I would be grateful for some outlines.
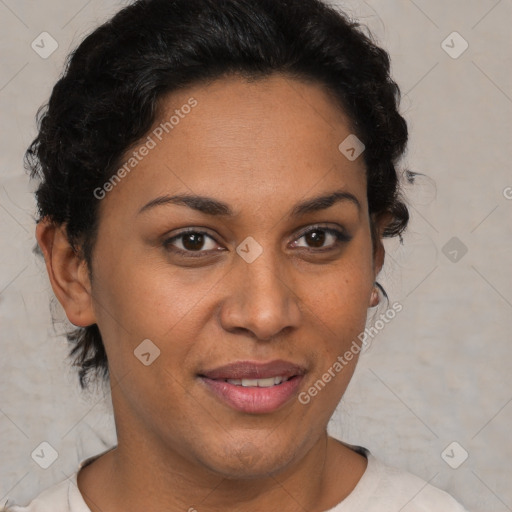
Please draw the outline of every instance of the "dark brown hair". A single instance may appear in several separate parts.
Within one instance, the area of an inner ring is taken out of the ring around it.
[[[356,22],[319,0],[139,0],[118,12],[113,18],[92,32],[69,57],[64,73],[53,89],[48,105],[39,112],[39,132],[26,154],[26,164],[32,176],[41,179],[36,194],[40,219],[46,217],[58,225],[64,224],[71,244],[90,265],[98,222],[98,200],[93,191],[104,184],[119,167],[123,154],[148,132],[158,114],[158,102],[166,93],[234,73],[254,79],[280,73],[323,85],[332,93],[351,120],[355,134],[365,145],[364,158],[366,166],[368,203],[372,219],[385,214],[390,220],[383,236],[400,235],[408,223],[408,210],[400,199],[396,162],[403,155],[407,141],[407,124],[398,111],[400,95],[398,87],[390,76],[390,56],[364,33]],[[86,387],[91,372],[108,376],[108,363],[98,325],[75,329],[68,334],[82,387]]]

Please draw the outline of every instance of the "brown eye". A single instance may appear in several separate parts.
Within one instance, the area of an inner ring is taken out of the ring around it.
[[[205,232],[189,230],[176,235],[168,239],[163,242],[164,247],[169,251],[178,254],[188,256],[204,256],[213,251],[220,250],[219,246],[213,238]]]
[[[320,230],[313,230],[315,231],[311,231],[305,235],[305,239],[308,245],[314,247],[322,247],[325,241],[326,237],[325,232],[324,232]]]
[[[182,242],[183,246],[186,250],[195,251],[202,249],[204,242],[204,235],[200,233],[188,233],[182,236]]]
[[[297,248],[313,249],[325,249],[323,250],[335,249],[345,242],[349,242],[352,237],[345,232],[337,229],[318,226],[309,229],[309,230],[302,233],[292,245]]]

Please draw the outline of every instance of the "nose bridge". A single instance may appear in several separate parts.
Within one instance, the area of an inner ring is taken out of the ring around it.
[[[299,325],[300,311],[292,283],[287,281],[288,272],[285,271],[283,263],[276,252],[271,250],[264,250],[255,260],[249,263],[242,257],[233,264],[237,267],[232,270],[232,285],[229,289],[229,294],[225,299],[221,314],[221,320],[225,329],[230,330],[241,328],[251,331],[258,339],[268,339],[276,335],[285,328]]]

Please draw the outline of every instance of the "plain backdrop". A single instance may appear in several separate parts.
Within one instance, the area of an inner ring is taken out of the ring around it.
[[[393,302],[401,303],[404,309],[374,338],[329,426],[332,434],[348,442],[365,446],[387,463],[412,472],[449,492],[473,512],[504,512],[512,510],[512,380],[510,366],[512,351],[512,129],[511,32],[512,4],[511,0],[367,0],[336,3],[371,29],[377,41],[391,53],[394,76],[403,91],[402,111],[410,126],[410,147],[401,167],[425,175],[407,189],[413,221],[401,247],[396,241],[387,243],[388,253],[381,280]],[[79,461],[116,443],[108,395],[100,391],[83,395],[68,361],[62,310],[55,304],[42,259],[34,253],[34,187],[23,170],[22,155],[36,133],[34,119],[37,108],[46,102],[68,54],[89,31],[124,5],[120,1],[80,0],[0,0],[0,128],[0,334],[1,338],[0,407],[0,506],[8,498],[22,503],[76,470]],[[47,470],[40,467],[31,456],[46,441],[58,452],[58,458]]]

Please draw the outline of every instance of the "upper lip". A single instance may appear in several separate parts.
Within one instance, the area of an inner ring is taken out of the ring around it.
[[[276,360],[265,363],[254,361],[238,361],[213,369],[201,372],[200,375],[208,378],[217,380],[226,379],[261,379],[278,376],[282,376],[288,378],[298,375],[302,375],[307,371],[303,366],[283,360]]]

